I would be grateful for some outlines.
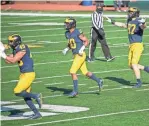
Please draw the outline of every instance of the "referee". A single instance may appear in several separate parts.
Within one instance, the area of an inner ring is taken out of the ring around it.
[[[93,12],[91,16],[92,17],[92,21],[91,36],[91,41],[89,47],[89,53],[88,62],[94,61],[95,59],[94,54],[94,52],[96,48],[97,39],[100,42],[102,49],[103,52],[106,60],[107,62],[111,61],[116,57],[112,57],[111,53],[105,38],[105,33],[103,27],[103,3],[96,3],[96,11]]]

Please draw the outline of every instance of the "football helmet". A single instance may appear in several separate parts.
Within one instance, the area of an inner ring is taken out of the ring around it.
[[[76,20],[74,18],[70,17],[69,17],[65,19],[64,23],[66,30],[68,30],[72,28],[75,28],[76,26]]]
[[[8,44],[12,49],[16,49],[14,48],[22,43],[21,36],[17,34],[13,34],[13,35],[8,36]]]
[[[131,19],[137,17],[139,17],[140,11],[138,8],[134,7],[130,7],[128,10],[128,18]]]

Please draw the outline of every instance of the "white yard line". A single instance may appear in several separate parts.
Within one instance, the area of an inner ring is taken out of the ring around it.
[[[43,84],[46,85],[50,86],[53,85],[57,85],[64,84],[64,82],[60,82],[58,83],[53,83]]]
[[[66,18],[62,17],[61,18],[52,18],[52,19],[51,18],[45,18],[45,19],[39,18],[39,19],[36,18],[36,19],[29,20],[27,19],[27,20],[21,20],[21,21],[18,21],[18,20],[17,21],[6,21],[4,23],[17,23],[18,22],[18,23],[21,23],[21,22],[34,22],[34,21],[36,22],[36,21],[40,21],[41,22],[41,21],[59,21],[59,20],[63,19],[63,20]],[[3,19],[7,17],[1,17],[2,20],[1,23],[3,23]],[[127,20],[127,19],[116,19],[116,20]],[[91,22],[91,20],[87,20],[87,22]],[[17,17],[17,18],[20,18],[21,19],[22,17]],[[10,18],[9,16],[8,18]],[[26,18],[28,18],[27,16]],[[12,18],[12,17],[11,17]],[[15,17],[16,18],[16,17]],[[81,17],[80,18],[81,18]]]
[[[104,114],[93,115],[89,116],[85,116],[76,118],[72,118],[60,120],[52,121],[47,122],[35,123],[24,125],[25,126],[37,126],[41,125],[50,124],[60,123],[73,121],[77,120],[81,120],[95,118],[111,116],[117,115],[128,114],[133,113],[144,112],[149,111],[149,108],[145,108],[147,109],[133,110],[128,110],[117,112],[108,113]]]
[[[37,65],[50,64],[58,64],[71,62],[74,60],[67,60],[65,61],[59,61],[51,62],[37,63],[33,64],[36,66]],[[0,67],[2,69],[9,68],[18,67],[18,65],[9,65],[11,66],[6,66]],[[121,57],[119,58],[124,57],[128,57],[128,55],[122,55],[120,56],[116,56],[114,57],[118,58]],[[144,55],[149,55],[149,53],[144,53],[146,54],[141,54]],[[99,58],[105,58],[103,57],[96,57]]]
[[[49,37],[62,36],[64,36],[64,32],[63,34],[57,34],[43,35],[39,35],[25,36],[21,37],[24,38],[32,38],[37,37],[35,38],[42,37],[47,37],[45,36]],[[113,33],[118,32],[123,32],[127,30],[113,30],[115,31],[111,30],[109,31],[104,31],[107,32]],[[114,37],[110,38],[112,39],[115,38],[113,39],[118,38],[116,39],[121,38],[129,38],[127,36],[125,37]],[[4,41],[2,40],[7,40],[7,38],[4,38],[0,40]],[[84,34],[89,34],[91,32],[87,32]],[[145,36],[149,36],[149,35],[143,35]],[[107,39],[109,39],[108,37]]]
[[[38,35],[34,36],[36,35],[32,36],[24,36],[21,38],[34,38],[37,37],[35,38],[42,37],[47,37],[45,36],[49,37],[62,36],[64,36],[64,34],[51,34],[53,35],[49,34],[51,35]],[[119,30],[111,31],[113,30],[109,31],[104,31],[107,32],[113,33],[118,32],[123,32],[127,30]],[[129,38],[126,36],[124,37],[115,37],[105,38],[108,39],[116,39]],[[3,39],[1,39],[1,41],[8,40],[5,38]],[[143,37],[149,36],[149,35],[143,35]],[[86,34],[89,34],[91,32],[86,32]]]
[[[2,33],[6,33],[15,32],[20,32],[18,33],[22,32],[26,32],[39,31],[49,31],[53,30],[51,31],[56,30],[61,30],[59,29],[64,30],[64,28],[49,28],[47,29],[35,29],[25,30],[21,30],[17,31],[19,30],[13,31],[5,31],[3,32],[2,30]],[[87,28],[91,26],[82,26],[84,27],[79,27],[82,28]]]
[[[133,89],[132,86],[122,86],[124,87],[117,88],[103,89],[102,88],[102,92],[107,91],[114,91],[116,90],[127,89],[125,88],[129,89]],[[58,95],[53,95],[41,97],[44,99],[47,98],[52,98],[64,96],[63,94],[56,94]],[[79,92],[79,94],[84,94],[97,92],[100,90],[91,90],[93,91],[89,91]],[[19,99],[15,100],[10,100],[10,102],[19,102],[24,100],[22,99]],[[147,85],[142,85],[144,87]],[[107,84],[106,86],[108,86]],[[149,86],[148,84],[147,86]],[[136,91],[138,91],[137,89]],[[97,87],[98,87],[98,86],[97,85]],[[142,91],[142,90],[141,89],[141,91]],[[44,93],[45,93],[45,92],[44,91]]]
[[[47,79],[54,78],[58,78],[67,77],[71,76],[68,74],[66,75],[61,75],[53,76],[41,77],[34,79],[37,80]],[[96,73],[99,74],[100,72],[100,74],[114,72],[124,71],[128,71],[131,69],[120,69],[118,70],[119,69],[115,70],[103,71],[97,71],[92,73]],[[0,83],[7,83],[16,82],[16,80],[9,80],[11,81],[6,81]],[[79,75],[83,75],[81,74],[76,74]]]

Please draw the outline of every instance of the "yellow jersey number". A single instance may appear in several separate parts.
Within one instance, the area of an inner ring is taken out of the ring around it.
[[[74,39],[72,38],[70,39],[69,40],[69,45],[71,49],[75,49],[76,47],[76,43]]]
[[[19,62],[18,60],[18,65],[21,66],[23,66],[23,61],[21,59]],[[22,43],[20,46],[21,49],[24,49],[25,47],[24,43],[23,45]],[[30,58],[32,58],[32,54],[30,52]]]
[[[128,33],[130,34],[134,34],[136,28],[136,24],[129,24],[128,27]]]

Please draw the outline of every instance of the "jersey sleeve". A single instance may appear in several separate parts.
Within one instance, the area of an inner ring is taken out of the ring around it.
[[[26,51],[26,45],[22,44],[20,45],[19,46],[16,50],[16,52],[22,51]]]
[[[76,32],[76,33],[78,36],[84,33],[82,31],[81,29],[77,29]]]
[[[68,31],[66,31],[65,34],[66,39],[68,39]]]

